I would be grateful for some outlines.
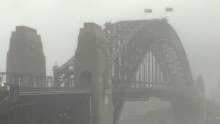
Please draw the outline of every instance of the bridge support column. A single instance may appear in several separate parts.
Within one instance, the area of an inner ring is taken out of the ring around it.
[[[105,35],[100,26],[97,25],[93,23],[85,23],[84,28],[80,30],[78,45],[75,55],[75,75],[76,87],[79,88],[85,88],[90,89],[91,93],[91,124],[113,124],[113,113],[112,96],[110,74],[110,62],[107,50],[107,41],[105,37]]]

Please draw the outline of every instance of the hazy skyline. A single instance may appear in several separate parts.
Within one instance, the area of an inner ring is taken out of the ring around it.
[[[219,33],[220,25],[220,2],[217,0],[128,0],[69,0],[0,0],[0,47],[1,45],[0,54],[0,72],[5,71],[6,65],[6,56],[9,46],[11,32],[15,30],[15,26],[24,25],[36,29],[41,37],[46,58],[47,74],[52,75],[52,67],[56,60],[60,66],[71,57],[74,55],[77,44],[78,33],[84,22],[94,22],[103,26],[105,22],[111,20],[113,23],[122,20],[132,20],[158,18],[168,16],[169,23],[174,27],[178,34],[186,51],[194,78],[196,79],[197,75],[200,74],[204,76],[205,82],[209,89],[215,87],[217,80],[220,80],[220,37]],[[175,12],[166,14],[164,11],[165,7],[173,7]],[[154,9],[152,14],[144,15],[144,9],[146,8]]]

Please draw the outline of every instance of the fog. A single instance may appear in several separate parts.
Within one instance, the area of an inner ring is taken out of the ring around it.
[[[220,65],[220,37],[219,33],[220,25],[220,16],[219,0],[128,0],[61,0],[0,0],[0,47],[1,45],[0,54],[0,71],[6,71],[6,56],[8,49],[11,32],[15,30],[15,26],[24,25],[37,29],[38,33],[41,37],[46,58],[47,74],[52,76],[52,67],[56,60],[60,66],[73,55],[77,45],[77,39],[80,27],[82,27],[84,22],[94,22],[102,26],[107,21],[117,22],[123,20],[130,20],[147,19],[167,17],[170,23],[177,32],[181,39],[189,60],[189,61],[194,78],[199,74],[203,74],[208,92],[212,88],[216,86],[217,80],[219,80],[220,73],[219,69]],[[170,13],[165,13],[164,11],[165,7],[174,7],[174,12]],[[149,14],[144,14],[144,8],[149,8],[153,10],[153,13]]]
[[[53,75],[52,69],[55,64],[62,65],[70,58],[74,56],[78,41],[79,29],[82,28],[85,22],[93,22],[104,27],[105,22],[111,22],[113,23],[124,20],[139,20],[161,18],[167,18],[170,25],[174,28],[181,40],[184,48],[185,49],[194,79],[196,80],[198,75],[202,75],[205,83],[206,94],[209,98],[213,89],[216,88],[218,80],[220,80],[220,37],[219,33],[220,25],[220,4],[219,0],[0,0],[0,72],[6,72],[6,64],[7,54],[9,47],[10,39],[12,31],[16,31],[15,26],[27,26],[36,29],[42,40],[44,53],[46,58],[46,69],[47,75]],[[147,123],[154,124],[154,119],[155,115],[166,118],[159,120],[163,123],[171,118],[172,108],[170,102],[163,101],[159,98],[150,98],[149,101],[140,102],[134,101],[125,103],[122,113],[119,119],[120,124],[141,123]],[[165,7],[170,7],[174,9],[174,12],[165,13]],[[207,110],[212,110],[211,104],[207,99]],[[64,106],[65,109],[69,107],[62,104],[63,101],[58,99],[59,100],[57,105]],[[144,9],[152,9],[153,13],[144,13]],[[55,109],[56,105],[47,107],[44,108]],[[73,101],[74,105],[73,106],[77,104]],[[83,107],[83,104],[78,108]]]

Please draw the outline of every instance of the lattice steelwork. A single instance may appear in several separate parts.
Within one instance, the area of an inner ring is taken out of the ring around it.
[[[164,18],[161,20],[149,20],[129,21],[125,21],[114,23],[106,23],[105,28],[109,44],[109,52],[111,56],[112,64],[112,74],[113,90],[116,92],[121,92],[121,94],[113,95],[114,113],[114,118],[115,122],[117,121],[122,109],[126,97],[145,97],[140,95],[142,91],[147,96],[146,91],[156,92],[160,91],[171,90],[175,90],[179,92],[191,92],[194,86],[191,73],[187,59],[183,48],[179,38],[176,33]]]
[[[157,61],[157,59],[153,56],[152,52],[149,52],[144,58],[138,68],[136,74],[135,81],[137,82],[132,82],[131,87],[132,88],[164,88],[167,86],[163,77],[162,71],[160,70],[160,66]]]
[[[115,23],[106,23],[104,30],[106,34],[109,46],[109,49],[108,49],[111,60],[112,77],[113,89],[113,96],[114,118],[115,124],[118,119],[124,103],[126,100],[126,98],[136,98],[148,97],[152,95],[156,94],[157,97],[161,97],[166,91],[176,91],[180,93],[182,92],[187,93],[192,93],[194,88],[194,84],[191,72],[187,58],[184,50],[180,40],[173,28],[168,24],[166,19],[157,19],[153,20],[145,20],[123,21]],[[55,68],[54,73],[55,77],[62,77],[66,78],[74,77],[74,56],[69,61],[62,66]],[[58,80],[55,84],[59,84]],[[69,68],[72,67],[72,70]],[[161,93],[159,92],[164,91]]]
[[[192,79],[191,74],[187,60],[183,49],[180,41],[174,30],[167,24],[165,20],[154,20],[148,21],[143,20],[139,21],[126,21],[115,23],[116,24],[107,23],[105,30],[107,34],[110,46],[109,49],[112,61],[112,78],[114,83],[113,87],[118,87],[122,86],[124,82],[131,83],[139,82],[154,83],[165,83],[170,84],[175,82],[174,86],[175,85],[186,85],[192,83]]]
[[[74,87],[74,63],[75,57],[70,58],[66,63],[65,63],[61,66],[60,67],[56,65],[53,67],[54,75],[54,80],[53,85],[58,86],[58,87],[61,86]]]

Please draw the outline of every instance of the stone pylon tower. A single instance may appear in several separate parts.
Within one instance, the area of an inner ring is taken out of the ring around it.
[[[21,74],[20,79],[20,86],[23,87],[34,86],[32,85],[39,86],[45,86],[45,79],[41,78],[46,76],[46,72],[45,57],[43,52],[43,48],[41,40],[41,37],[38,35],[36,30],[25,26],[17,26],[15,31],[13,31],[11,37],[9,50],[7,54],[7,71],[9,75],[7,77],[7,82],[11,83],[15,83],[11,80],[12,73],[16,73]],[[35,84],[34,85],[33,80],[35,80]]]
[[[107,41],[105,37],[105,35],[100,26],[97,25],[93,23],[85,23],[84,28],[80,29],[80,32],[78,40],[78,46],[75,55],[75,74],[76,88],[85,88],[90,90],[91,92],[91,106],[90,110],[91,110],[90,120],[91,124],[113,124],[113,112],[111,84],[110,71],[110,62],[107,50]]]

